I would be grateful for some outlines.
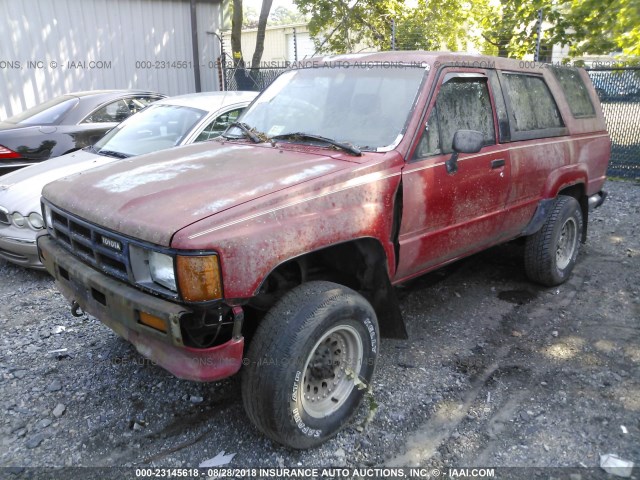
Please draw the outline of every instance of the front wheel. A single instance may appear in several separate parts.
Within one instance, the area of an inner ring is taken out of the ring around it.
[[[583,219],[580,206],[575,198],[567,196],[559,196],[554,203],[553,208],[544,224],[540,230],[527,238],[525,249],[525,268],[527,276],[532,280],[546,286],[556,286],[566,281],[574,267],[578,255],[583,224]]]
[[[272,439],[288,447],[303,449],[317,446],[336,434],[354,416],[374,373],[379,343],[378,325],[375,313],[368,301],[355,291],[335,283],[318,281],[302,284],[286,294],[269,312],[262,321],[249,348],[242,376],[242,393],[244,406],[248,416],[258,429]]]

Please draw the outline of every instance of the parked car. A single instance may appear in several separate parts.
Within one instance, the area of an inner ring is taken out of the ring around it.
[[[589,75],[597,93],[602,102],[627,102],[640,101],[640,70],[590,70]]]
[[[35,241],[36,235],[43,227],[40,204],[40,197],[43,186],[56,179],[92,168],[105,165],[118,160],[175,146],[208,140],[222,133],[229,125],[256,96],[257,92],[213,92],[184,95],[160,100],[116,126],[93,146],[63,156],[53,161],[43,162],[0,177],[0,258],[30,268],[43,269],[37,253]]]
[[[575,265],[581,240],[586,240],[588,211],[601,204],[611,142],[595,91],[584,69],[530,68],[515,60],[452,53],[386,52],[328,58],[278,76],[219,140],[146,155],[50,183],[42,191],[47,231],[37,239],[42,261],[78,314],[80,309],[90,313],[135,345],[138,351],[178,377],[198,381],[215,381],[243,370],[241,384],[244,407],[251,421],[270,438],[292,448],[312,448],[336,434],[353,416],[372,382],[382,335],[401,337],[407,334],[393,286],[484,249],[521,237],[525,244],[524,269],[531,280],[550,287],[566,281]]]
[[[113,127],[152,102],[165,97],[157,93],[134,90],[105,90],[73,93],[64,95],[45,102],[0,122],[0,175],[92,145]]]

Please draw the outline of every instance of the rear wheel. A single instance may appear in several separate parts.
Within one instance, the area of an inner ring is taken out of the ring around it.
[[[333,436],[354,416],[374,373],[379,341],[376,315],[370,304],[358,293],[343,286],[329,282],[308,282],[297,287],[285,295],[269,312],[262,321],[249,348],[242,376],[243,403],[248,416],[258,429],[275,441],[293,448],[302,449],[316,446]]]
[[[527,276],[532,280],[546,286],[553,286],[561,284],[567,280],[574,267],[579,250],[583,221],[580,205],[575,198],[567,196],[559,196],[556,200],[549,216],[540,230],[527,238],[525,250],[525,268]]]

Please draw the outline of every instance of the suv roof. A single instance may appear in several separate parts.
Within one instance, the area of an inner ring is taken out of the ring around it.
[[[418,66],[425,64],[433,65],[437,62],[441,64],[456,63],[461,67],[460,63],[469,63],[469,67],[482,68],[497,68],[511,70],[531,72],[534,65],[541,65],[541,63],[477,54],[439,51],[433,52],[419,51],[393,51],[335,55],[307,59],[297,62],[303,67],[307,66],[311,67],[325,63],[342,62],[340,63],[355,64],[365,62],[382,63],[386,62],[397,63],[409,63]]]

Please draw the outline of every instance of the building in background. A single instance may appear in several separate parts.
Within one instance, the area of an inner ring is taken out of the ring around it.
[[[172,95],[219,90],[217,60],[220,55],[220,41],[217,35],[223,22],[222,0],[48,0],[0,0],[0,110],[0,120],[64,93],[76,91],[121,88],[147,89]]]
[[[305,23],[287,25],[267,26],[265,31],[264,48],[261,64],[267,66],[274,63],[281,63],[298,61],[315,55],[315,47]],[[257,34],[257,28],[243,29],[241,39],[244,62],[250,62],[255,49]],[[231,31],[227,30],[222,33],[224,50],[227,54],[231,55]]]

